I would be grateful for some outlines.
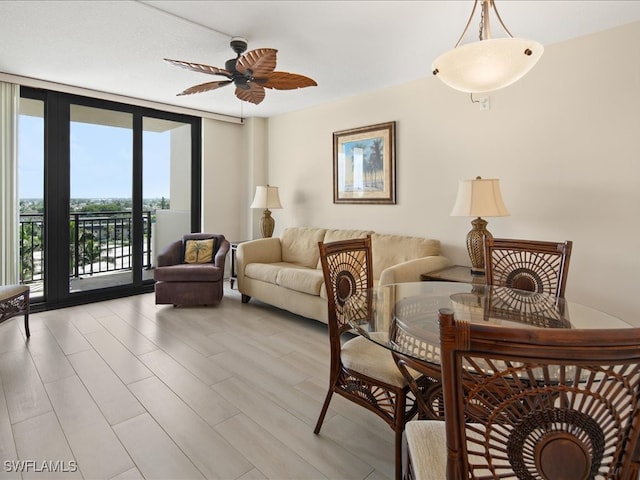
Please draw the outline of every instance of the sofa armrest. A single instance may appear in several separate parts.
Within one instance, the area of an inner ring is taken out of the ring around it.
[[[251,263],[276,263],[282,261],[282,251],[279,237],[269,237],[240,243],[237,248],[236,255],[236,269],[238,288],[241,292],[243,283],[245,266]]]
[[[449,259],[440,255],[430,256],[407,261],[387,268],[380,273],[379,285],[385,285],[393,283],[401,283],[419,281],[421,273],[427,273],[445,268],[452,263]]]
[[[182,241],[178,240],[173,242],[168,245],[158,254],[157,259],[157,266],[159,267],[175,265],[182,263]]]

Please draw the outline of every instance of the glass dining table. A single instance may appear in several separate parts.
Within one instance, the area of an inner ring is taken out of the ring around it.
[[[413,377],[406,367],[417,368],[432,379],[436,388],[431,388],[428,399],[422,409],[427,408],[426,416],[440,418],[442,413],[437,385],[440,365],[440,339],[438,317],[439,309],[446,308],[452,310],[457,319],[515,328],[531,329],[540,328],[577,329],[621,329],[634,327],[618,318],[590,307],[546,294],[488,285],[430,281],[392,284],[377,287],[357,293],[349,298],[344,305],[344,314],[356,333],[392,351],[399,366],[417,397],[420,393]]]

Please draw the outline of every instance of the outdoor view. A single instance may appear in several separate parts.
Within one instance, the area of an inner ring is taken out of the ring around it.
[[[111,274],[112,284],[130,283],[132,266],[133,148],[132,114],[76,105],[71,105],[70,158],[69,244],[68,251],[71,292],[88,288],[101,288],[105,283],[80,282],[76,280]],[[42,101],[22,98],[18,129],[18,181],[20,212],[20,234],[21,282],[31,285],[32,296],[41,295],[44,278],[44,215],[47,207],[44,198],[44,109]],[[152,232],[157,209],[170,209],[170,174],[172,127],[184,125],[162,120],[145,118],[143,124],[143,167],[142,208],[144,235],[143,268],[150,269],[152,265]]]

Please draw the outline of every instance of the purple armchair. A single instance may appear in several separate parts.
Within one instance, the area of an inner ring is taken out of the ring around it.
[[[223,297],[224,270],[226,257],[230,247],[230,243],[223,235],[204,233],[191,233],[183,236],[182,240],[175,241],[169,245],[158,255],[156,268],[154,272],[156,304],[191,305],[217,305]],[[214,239],[213,247],[205,254],[212,256],[209,261],[197,263],[199,247],[193,248],[194,244],[187,241],[192,240],[200,241]],[[188,259],[191,263],[185,262],[185,253]]]

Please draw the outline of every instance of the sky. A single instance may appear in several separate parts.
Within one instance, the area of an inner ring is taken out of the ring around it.
[[[71,198],[132,198],[132,129],[73,122],[71,122]],[[31,198],[42,199],[44,175],[43,171],[44,148],[43,121],[42,117],[21,115],[18,128],[18,154],[19,164],[18,175],[19,197],[23,199]],[[169,198],[170,156],[170,132],[154,132],[144,131],[143,136],[143,198]]]

